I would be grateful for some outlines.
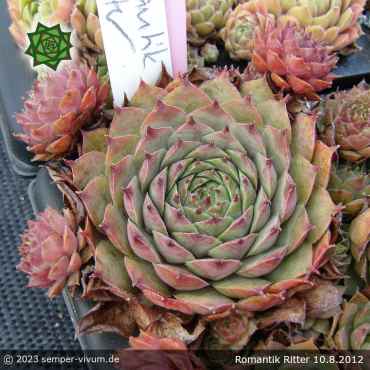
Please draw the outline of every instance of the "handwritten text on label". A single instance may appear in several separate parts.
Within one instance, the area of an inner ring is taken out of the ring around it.
[[[97,0],[100,21],[102,29],[104,45],[115,104],[121,106],[124,101],[125,93],[130,99],[137,89],[141,79],[152,84],[157,81],[162,69],[162,62],[166,67],[168,72],[172,74],[171,50],[167,25],[166,10],[166,0]]]

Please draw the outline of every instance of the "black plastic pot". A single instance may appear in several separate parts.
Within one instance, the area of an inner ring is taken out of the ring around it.
[[[48,207],[59,209],[63,209],[63,202],[61,194],[49,176],[47,171],[45,168],[41,168],[36,177],[30,184],[28,190],[28,194],[35,214],[44,210]],[[105,333],[103,334],[97,334],[82,336],[78,338],[82,349],[85,350],[116,350],[115,349],[127,347],[127,341],[118,335]],[[63,296],[74,326],[76,327],[78,321],[93,307],[92,303],[76,298],[72,297],[66,288],[63,293]]]

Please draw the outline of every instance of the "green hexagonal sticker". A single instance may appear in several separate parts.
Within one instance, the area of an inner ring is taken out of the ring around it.
[[[40,23],[39,22],[35,31],[27,34],[30,42],[30,45],[25,53],[33,58],[33,66],[45,65],[55,70],[56,70],[60,62],[64,60],[71,60],[70,51],[72,45],[70,41],[71,37],[71,32],[63,32],[59,24],[52,27],[48,27]]]

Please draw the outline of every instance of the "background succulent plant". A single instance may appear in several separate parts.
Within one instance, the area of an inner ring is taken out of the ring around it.
[[[40,0],[39,11],[41,20],[46,21],[51,24],[56,24],[60,23],[68,25],[70,22],[70,18],[74,5],[75,7],[76,0]]]
[[[338,328],[335,334],[334,339],[338,349],[343,350],[368,350],[370,345],[369,341],[370,303],[367,297],[359,293],[358,293],[348,302],[344,304],[344,308],[338,323]]]
[[[90,66],[94,66],[98,65],[105,60],[103,41],[98,14],[96,0],[78,0],[73,10],[71,17],[71,23],[73,30],[73,43],[78,48],[81,58],[88,61]]]
[[[255,26],[261,23],[267,14],[273,16],[278,23],[284,25],[288,23],[303,27],[317,41],[322,42],[328,46],[331,51],[339,51],[353,44],[362,33],[358,20],[364,8],[365,0],[338,1],[324,0],[319,2],[298,0],[289,1],[279,0],[251,0],[247,1],[242,1],[228,18],[223,35],[226,47],[233,59],[250,59],[254,45],[254,32]]]
[[[351,243],[351,251],[355,261],[356,270],[359,275],[365,282],[369,283],[370,271],[369,263],[370,257],[370,233],[369,229],[370,221],[370,209],[367,209],[356,217],[351,223],[349,230],[349,236]]]
[[[258,72],[263,73],[270,73],[272,81],[280,88],[286,90],[292,90],[294,93],[312,98],[320,99],[316,93],[330,87],[334,76],[330,73],[335,66],[337,61],[337,57],[329,51],[329,49],[320,42],[315,41],[309,33],[293,24],[280,25],[268,18],[262,27],[256,26],[255,33],[254,47],[252,57],[252,62]]]
[[[355,42],[362,32],[358,23],[358,19],[364,8],[365,0],[352,0],[348,1],[342,0],[337,1],[323,0],[319,2],[315,1],[296,0],[289,2],[282,0],[262,0],[263,5],[282,22],[295,22],[305,27],[307,31],[313,35],[316,40],[325,42],[328,45],[335,51],[341,50]]]
[[[202,56],[203,57],[206,64],[211,64],[216,63],[219,57],[219,51],[216,45],[215,44],[207,43],[205,45],[204,44],[200,50],[201,57]]]
[[[232,59],[239,60],[251,60],[255,42],[255,32],[258,27],[264,27],[267,20],[274,21],[273,15],[268,15],[266,11],[254,3],[248,3],[237,6],[235,10],[228,17],[224,28],[221,30],[220,34],[225,44],[225,47]]]
[[[76,0],[7,0],[8,9],[12,22],[9,30],[18,46],[22,48],[26,47],[28,42],[27,33],[32,31],[38,20],[53,25],[59,23],[68,25],[70,21],[70,16]]]
[[[33,20],[38,11],[39,2],[35,0],[26,2],[23,2],[19,0],[7,0],[7,4],[10,17],[12,22],[9,30],[15,41],[20,47],[24,48],[27,43],[27,39],[26,34],[31,28],[33,24]]]
[[[195,68],[202,68],[205,66],[205,62],[204,58],[201,54],[199,48],[195,47],[193,47],[189,45],[187,51],[188,68],[190,69]]]
[[[48,288],[50,298],[60,294],[65,285],[79,285],[79,274],[82,263],[80,253],[84,245],[81,238],[77,239],[77,227],[73,215],[67,211],[64,216],[53,209],[49,208],[38,215],[37,221],[28,221],[28,228],[22,236],[22,243],[20,247],[21,261],[17,267],[21,271],[29,275],[28,287]]]
[[[264,79],[244,82],[240,93],[229,80],[228,72],[223,73],[197,87],[185,79],[172,82],[166,88],[150,87],[143,83],[127,107],[117,111],[109,130],[107,150],[84,144],[91,149],[72,164],[73,181],[95,226],[105,233],[122,256],[117,262],[123,270],[123,259],[127,275],[126,287],[137,286],[154,304],[186,313],[206,314],[230,308],[236,304],[241,310],[256,311],[263,310],[283,302],[292,288],[312,286],[307,277],[315,266],[313,249],[326,232],[337,210],[326,189],[333,150],[315,139],[315,116],[300,114],[292,128],[284,102],[276,100]],[[107,141],[103,131],[99,142]],[[103,248],[98,253],[111,253]]]
[[[348,277],[348,270],[352,262],[352,258],[350,252],[350,243],[346,234],[340,240],[336,241],[335,245],[331,251],[329,261],[326,263],[321,272],[320,275],[327,279],[336,280],[342,279]]]
[[[352,162],[362,162],[370,157],[370,116],[369,112],[370,102],[370,90],[368,85],[364,81],[358,85],[347,91],[340,91],[329,96],[325,101],[323,105],[323,117],[321,123],[322,127],[321,139],[329,145],[339,145],[339,153],[342,159]]]
[[[344,207],[343,212],[350,217],[353,217],[368,207],[370,203],[370,176],[366,168],[349,166],[350,165],[341,165],[339,166],[333,166],[333,168],[328,188],[333,199],[336,204],[342,204]]]
[[[190,70],[193,68],[202,68],[206,65],[212,64],[216,63],[219,57],[219,51],[216,45],[209,43],[207,43],[201,47],[194,47],[188,44],[188,69]]]
[[[187,14],[187,20],[188,38],[190,43],[195,46],[200,46],[206,43],[211,38],[216,36],[218,32],[223,28],[228,17],[235,3],[235,0],[186,0]]]

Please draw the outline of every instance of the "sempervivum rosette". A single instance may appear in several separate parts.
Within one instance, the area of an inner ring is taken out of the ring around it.
[[[38,10],[39,2],[35,0],[33,1],[23,2],[19,0],[7,0],[8,11],[12,22],[9,28],[10,33],[15,41],[19,47],[24,48],[27,43],[27,37],[26,33],[31,30],[31,28],[34,22],[34,18],[37,14]]]
[[[258,12],[256,7],[251,8],[250,4],[238,5],[235,10],[231,13],[227,19],[225,27],[221,30],[220,35],[225,44],[225,47],[232,59],[239,60],[247,60],[252,59],[252,55],[254,47],[255,32],[257,27],[265,24],[267,19],[274,20],[272,16],[267,14],[265,10],[258,6]]]
[[[235,3],[235,0],[186,0],[187,18],[187,23],[188,39],[191,44],[196,46],[200,46],[206,43],[209,39],[213,37],[223,28],[230,13]]]
[[[337,51],[349,46],[355,42],[362,33],[358,20],[364,9],[365,0],[325,0],[315,1],[295,0],[291,1],[279,0],[256,0],[262,2],[267,8],[269,12],[273,13],[282,23],[291,22],[295,22],[303,26],[314,36],[316,40],[325,42],[333,50]]]
[[[66,210],[64,216],[52,208],[49,208],[38,215],[37,220],[28,222],[28,228],[22,236],[22,242],[19,248],[21,259],[17,269],[29,275],[28,287],[49,288],[48,294],[50,298],[57,296],[62,290],[65,285],[78,285],[80,277],[79,273],[82,263],[80,252],[83,247],[82,239],[77,237],[77,227],[74,218],[70,212]]]
[[[50,24],[55,24],[59,23],[68,24],[70,23],[70,18],[74,5],[75,7],[76,0],[40,0],[39,11],[40,15],[40,19],[49,23]]]
[[[252,55],[252,62],[258,72],[263,73],[270,73],[272,81],[280,88],[286,90],[293,90],[294,93],[307,96],[311,98],[318,98],[316,93],[330,87],[334,78],[330,73],[335,66],[337,61],[337,57],[329,51],[329,49],[320,42],[315,41],[309,33],[293,24],[280,25],[273,21],[267,21],[263,26],[259,27],[255,30],[255,43]]]
[[[341,165],[333,168],[328,188],[331,195],[335,203],[345,205],[343,212],[350,217],[354,217],[363,210],[368,208],[370,203],[370,175],[365,168],[358,168],[347,165]]]
[[[28,149],[35,155],[33,160],[46,161],[67,155],[76,142],[80,129],[92,123],[105,104],[110,90],[108,83],[101,83],[98,78],[96,72],[85,65],[67,62],[57,71],[51,73],[43,79],[36,81],[28,99],[24,102],[24,112],[17,114],[17,121],[21,126],[23,133],[16,136],[28,145]]]
[[[254,48],[255,32],[258,26],[264,25],[267,19],[274,20],[273,15],[268,15],[266,9],[257,3],[252,2],[251,2],[237,6],[236,8],[228,17],[225,27],[221,30],[220,35],[225,44],[225,47],[232,59],[237,60],[251,60]]]
[[[344,304],[343,311],[339,320],[337,330],[334,337],[334,341],[337,349],[342,350],[370,350],[370,303],[367,297],[359,293],[358,293],[348,302]]]
[[[101,144],[106,140],[105,132],[101,132],[100,145],[97,132],[93,145],[86,145],[83,155],[72,164],[73,181],[92,221],[96,227],[107,235],[121,258],[112,258],[112,264],[105,273],[121,271],[121,285],[127,289],[138,288],[153,304],[188,314],[209,314],[234,308],[247,311],[260,311],[279,304],[296,291],[311,286],[310,274],[320,266],[315,251],[338,209],[331,200],[327,187],[333,150],[315,139],[315,116],[300,114],[292,126],[284,102],[275,99],[266,81],[262,79],[242,83],[241,92],[229,81],[228,71],[196,86],[186,79],[179,79],[162,88],[142,84],[128,106],[117,110],[108,134],[108,148]],[[112,248],[97,248],[96,260],[101,261],[111,254]]]
[[[226,47],[232,58],[237,59],[250,59],[254,46],[253,42],[255,27],[259,22],[262,16],[268,15],[274,17],[278,23],[284,25],[288,23],[294,24],[305,29],[316,41],[321,42],[328,46],[331,51],[339,51],[351,45],[358,39],[362,32],[358,20],[364,8],[365,0],[323,0],[317,1],[295,0],[250,0],[248,1],[241,1],[239,6],[231,13],[227,20],[225,28],[222,32]]]
[[[349,229],[349,236],[351,243],[351,251],[355,261],[355,266],[356,270],[359,275],[364,281],[369,282],[370,272],[370,267],[369,263],[370,259],[370,228],[369,230],[370,222],[370,209],[367,209],[355,218],[351,223]]]
[[[360,162],[370,158],[370,90],[368,85],[363,82],[347,91],[340,91],[330,96],[325,102],[323,106],[322,133],[320,138],[329,145],[340,145],[339,153],[342,158],[351,162]]]
[[[73,43],[78,49],[81,57],[89,62],[90,66],[100,62],[98,61],[105,58],[102,34],[98,14],[96,0],[78,0],[73,10],[71,17],[71,23],[73,30]]]
[[[234,312],[231,316],[228,312],[214,315],[208,316],[206,320],[210,322],[209,327],[209,335],[206,336],[205,343],[206,348],[213,350],[231,350],[238,351],[243,349],[249,342],[252,336],[257,330],[256,320],[253,318],[253,314],[246,312]]]

